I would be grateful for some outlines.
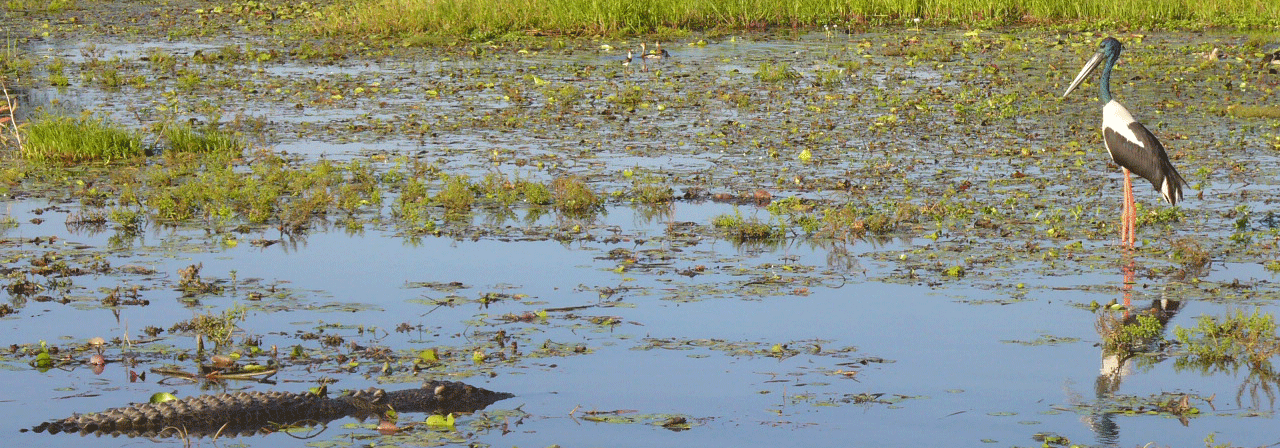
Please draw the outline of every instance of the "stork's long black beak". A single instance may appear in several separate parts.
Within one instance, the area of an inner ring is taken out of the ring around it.
[[[1080,84],[1094,70],[1098,67],[1104,58],[1104,54],[1102,52],[1098,52],[1087,62],[1066,90],[1063,95],[1064,98]]]

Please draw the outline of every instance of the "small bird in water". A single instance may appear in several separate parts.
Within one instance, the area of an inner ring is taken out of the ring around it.
[[[1271,51],[1265,53],[1261,61],[1261,66],[1264,71],[1268,70],[1272,74],[1277,73],[1277,67],[1280,67],[1280,45],[1278,45]]]
[[[645,43],[641,43],[642,49],[642,57],[646,60],[659,60],[667,58],[671,56],[669,52],[665,49],[661,49],[660,44],[658,44],[659,49],[652,53],[648,52],[647,48]]]
[[[1106,64],[1102,71],[1098,98],[1104,102],[1102,128],[1105,145],[1114,162],[1121,166],[1124,173],[1124,197],[1122,211],[1122,244],[1133,247],[1136,239],[1136,216],[1130,172],[1135,173],[1151,182],[1168,204],[1175,205],[1183,198],[1182,187],[1188,184],[1172,165],[1162,144],[1147,128],[1133,118],[1127,109],[1112,98],[1109,83],[1113,68],[1123,47],[1119,41],[1109,37],[1101,42],[1099,51],[1084,66],[1063,94],[1064,98],[1080,84],[1105,58]]]

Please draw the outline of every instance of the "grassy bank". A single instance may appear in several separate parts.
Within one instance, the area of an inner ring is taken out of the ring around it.
[[[1179,28],[1219,27],[1241,28],[1274,28],[1280,26],[1280,3],[1249,0],[1225,0],[1217,2],[1142,0],[1119,2],[1111,0],[1080,0],[1066,3],[1048,0],[999,1],[995,0],[795,0],[787,2],[762,3],[733,0],[369,0],[337,4],[315,16],[315,28],[328,33],[397,36],[433,36],[481,40],[498,38],[509,33],[563,35],[633,35],[665,30],[756,29],[768,27],[804,27],[840,24],[847,26],[900,25],[919,17],[926,25],[985,26],[1026,23],[1082,23],[1106,26]]]

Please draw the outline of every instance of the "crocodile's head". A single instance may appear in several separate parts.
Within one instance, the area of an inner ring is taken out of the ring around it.
[[[371,416],[381,416],[388,411],[407,412],[427,412],[439,414],[475,412],[501,400],[515,396],[508,393],[496,392],[458,382],[446,381],[428,381],[420,388],[388,392],[381,389],[373,388],[349,392],[339,398],[356,408],[358,417]]]
[[[458,409],[462,412],[471,412],[482,409],[498,401],[513,397],[511,393],[496,392],[458,382],[440,381],[429,381],[423,385],[422,389],[431,390],[436,403],[455,403],[461,406],[474,406],[474,409]]]

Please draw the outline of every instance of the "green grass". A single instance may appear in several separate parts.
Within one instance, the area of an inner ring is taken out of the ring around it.
[[[1257,106],[1241,105],[1239,106],[1232,106],[1227,109],[1228,113],[1234,116],[1242,118],[1280,118],[1280,106]]]
[[[239,155],[246,146],[241,139],[233,134],[217,129],[208,129],[200,131],[188,125],[173,125],[164,128],[161,135],[169,142],[168,151],[183,153],[217,154],[222,155]]]
[[[46,115],[30,122],[23,136],[22,156],[30,161],[74,164],[85,162],[109,162],[144,156],[145,152],[142,140],[139,134],[116,126],[102,119],[89,117],[76,118],[64,116]]]
[[[59,12],[74,8],[77,6],[75,1],[69,0],[8,0],[4,2],[5,8],[11,11],[38,12]]]
[[[783,231],[775,228],[769,224],[754,217],[745,218],[736,209],[734,214],[722,214],[712,219],[712,225],[723,231],[733,240],[738,242],[757,241],[764,241],[783,237]]]
[[[754,77],[764,82],[775,83],[786,81],[792,81],[800,78],[800,74],[795,70],[791,68],[789,64],[783,63],[774,64],[765,62],[759,65]]]
[[[785,2],[747,2],[736,0],[369,0],[339,3],[319,12],[313,19],[313,29],[329,34],[394,36],[419,39],[426,36],[483,41],[511,35],[538,34],[591,36],[666,33],[670,30],[757,29],[767,26],[808,27],[835,24],[905,25],[908,20],[921,17],[927,25],[984,25],[1081,21],[1102,25],[1182,27],[1221,26],[1241,28],[1273,27],[1280,23],[1280,3],[1251,0],[1225,0],[1218,2],[1147,0],[1116,2],[1108,0],[1084,0],[1069,2],[1046,0],[997,1],[987,0],[796,0]]]
[[[475,194],[472,190],[472,185],[467,175],[455,175],[444,178],[444,185],[435,197],[434,200],[446,209],[447,214],[454,216],[470,211],[475,200]]]

